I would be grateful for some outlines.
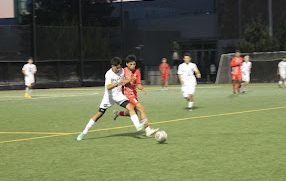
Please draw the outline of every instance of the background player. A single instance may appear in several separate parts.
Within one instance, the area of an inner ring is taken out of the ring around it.
[[[35,75],[37,71],[36,65],[33,64],[33,59],[30,57],[27,62],[28,63],[24,65],[22,69],[22,72],[24,76],[25,86],[26,86],[25,91],[24,97],[30,99],[32,98],[31,93],[32,95],[32,89],[35,83]]]
[[[134,125],[138,132],[144,128],[144,123],[140,123],[132,104],[130,104],[127,98],[122,92],[122,88],[125,84],[130,82],[132,80],[128,80],[124,79],[124,75],[123,70],[121,67],[121,59],[117,57],[115,57],[111,59],[111,69],[108,70],[105,75],[105,90],[103,98],[101,104],[100,104],[98,112],[90,119],[82,133],[80,133],[77,137],[77,141],[81,141],[87,134],[89,129],[91,129],[94,124],[100,119],[107,109],[113,105],[115,103],[125,108],[129,111],[130,117]]]
[[[167,58],[162,58],[161,64],[160,64],[159,68],[161,75],[161,86],[163,90],[166,89],[167,89],[168,85],[168,81],[170,74],[170,66],[167,62]]]
[[[152,129],[149,124],[148,121],[143,105],[138,101],[137,87],[139,88],[138,89],[143,91],[143,87],[141,83],[141,75],[139,69],[136,68],[136,56],[132,55],[128,55],[126,59],[126,66],[124,69],[124,75],[125,79],[129,79],[132,81],[124,85],[123,90],[124,94],[129,100],[129,101],[135,108],[140,114],[141,122],[145,122],[145,132],[147,137],[149,137],[159,130],[160,129]],[[130,116],[129,112],[127,111],[123,111],[117,112],[119,111],[114,111],[114,119],[115,119],[119,116]]]
[[[242,77],[241,66],[243,62],[243,58],[241,57],[240,52],[239,50],[236,50],[234,57],[231,59],[230,64],[230,65],[232,69],[231,73],[232,77],[232,81],[233,93],[234,94],[238,93],[241,86],[241,81]]]
[[[183,59],[184,61],[185,62],[179,65],[177,75],[178,73],[179,80],[181,84],[181,88],[183,95],[183,97],[187,100],[188,104],[188,107],[189,111],[192,111],[193,106],[194,102],[194,96],[196,85],[197,85],[196,77],[198,78],[201,78],[201,75],[199,69],[198,69],[196,64],[191,62],[191,56],[189,53],[185,53]],[[194,72],[196,75],[196,76],[195,78]]]
[[[244,55],[244,62],[243,62],[241,67],[242,73],[242,86],[241,88],[243,93],[247,92],[246,91],[246,87],[249,83],[250,81],[250,77],[252,65],[252,62],[250,62],[250,58],[247,54],[245,57]]]
[[[278,67],[278,73],[280,77],[279,83],[278,81],[279,87],[281,87],[286,86],[286,57],[283,57],[281,62],[279,62]]]

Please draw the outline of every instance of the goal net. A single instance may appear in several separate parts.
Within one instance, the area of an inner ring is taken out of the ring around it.
[[[262,83],[267,83],[274,82],[278,81],[279,76],[278,78],[277,72],[278,64],[281,60],[283,56],[286,56],[286,51],[282,51],[278,52],[263,52],[245,53],[241,53],[242,56],[247,55],[249,55],[252,63],[251,76],[251,82]],[[219,66],[216,79],[216,84],[231,83],[231,68],[229,65],[230,61],[234,54],[235,53],[232,53],[228,54],[222,54],[220,58]]]

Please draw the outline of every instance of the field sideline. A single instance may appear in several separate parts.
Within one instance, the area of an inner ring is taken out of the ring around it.
[[[247,94],[232,95],[230,85],[199,85],[196,94],[194,111],[190,112],[185,109],[186,104],[181,95],[180,88],[176,86],[171,86],[168,91],[161,91],[159,87],[153,86],[146,86],[147,94],[140,93],[140,99],[146,110],[153,127],[158,127],[168,133],[169,138],[166,144],[157,144],[153,138],[146,138],[140,133],[136,133],[128,118],[121,118],[115,121],[112,120],[112,110],[121,108],[117,106],[110,108],[102,119],[91,131],[85,140],[81,142],[76,142],[75,137],[83,128],[91,115],[96,112],[103,94],[103,87],[89,88],[57,89],[42,89],[34,91],[34,97],[31,101],[23,99],[23,91],[0,91],[0,145],[1,149],[0,174],[0,180],[158,180],[286,180],[286,134],[285,130],[286,104],[286,89],[278,88],[276,84],[251,84]]]

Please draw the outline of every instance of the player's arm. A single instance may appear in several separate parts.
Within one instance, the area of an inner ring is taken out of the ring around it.
[[[184,81],[182,75],[183,74],[182,70],[181,65],[179,65],[177,74],[178,76],[179,81],[182,86],[184,83]]]
[[[165,73],[164,72],[162,66],[162,64],[160,64],[159,69],[161,74]]]
[[[238,64],[237,63],[233,58],[230,63],[230,66],[232,67],[241,66]]]
[[[195,74],[197,78],[201,78],[201,74],[198,68],[197,69],[197,65],[194,70]]]
[[[124,79],[118,82],[111,83],[111,79],[110,81],[107,85],[107,89],[110,90],[114,88],[119,86],[124,85],[131,82],[131,79]]]
[[[37,72],[37,67],[35,65],[34,74],[38,73]]]
[[[184,83],[184,81],[181,74],[178,74],[179,81],[182,86]]]
[[[112,82],[111,78],[107,73],[105,76],[105,85],[108,90],[112,90],[114,88],[118,87],[120,84],[121,86],[121,84],[120,80],[119,82]]]
[[[135,80],[137,85],[137,88],[142,91],[145,91],[141,81],[141,74],[139,70],[137,69],[135,74],[134,77]]]
[[[106,85],[106,86],[108,90],[112,90],[114,88],[119,86],[119,83],[111,83],[110,81],[110,83]]]
[[[25,67],[25,65],[22,69],[22,73],[25,77],[26,76]]]

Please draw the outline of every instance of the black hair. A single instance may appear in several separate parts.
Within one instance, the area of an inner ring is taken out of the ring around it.
[[[185,52],[187,53],[184,53],[183,57],[184,55],[184,57],[187,56],[191,58],[191,54],[189,52]]]
[[[136,62],[137,59],[135,55],[128,55],[126,58],[126,63],[135,62]]]
[[[122,62],[121,58],[119,57],[114,57],[110,60],[110,64],[114,66],[117,66],[121,64]]]

